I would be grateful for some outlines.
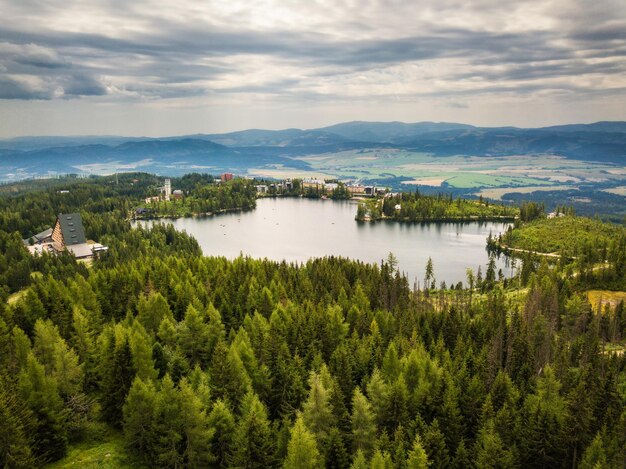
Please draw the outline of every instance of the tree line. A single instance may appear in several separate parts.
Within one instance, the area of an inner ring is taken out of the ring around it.
[[[396,194],[387,194],[383,197],[377,197],[360,203],[357,210],[356,220],[375,220],[386,219],[411,222],[430,221],[489,220],[514,219],[519,213],[519,208],[502,204],[495,204],[483,199],[475,200],[455,198],[450,194],[424,195],[417,190],[413,192],[404,192]]]

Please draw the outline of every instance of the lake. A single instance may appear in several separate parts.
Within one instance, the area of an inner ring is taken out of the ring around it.
[[[197,239],[205,255],[234,258],[242,254],[258,258],[304,262],[313,257],[342,256],[378,264],[392,252],[397,258],[400,271],[406,273],[412,286],[415,279],[423,279],[427,258],[432,257],[436,282],[465,282],[466,268],[477,269],[480,265],[484,276],[489,257],[485,248],[487,235],[491,232],[495,235],[507,229],[509,223],[495,222],[442,223],[355,222],[357,204],[353,201],[313,200],[297,198],[264,198],[257,200],[257,209],[247,212],[234,212],[208,217],[153,221],[141,223],[169,222],[179,230],[184,230]],[[497,261],[498,268],[502,268],[506,276],[510,275],[503,258]]]

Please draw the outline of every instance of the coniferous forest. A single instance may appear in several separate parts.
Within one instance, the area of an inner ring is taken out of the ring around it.
[[[524,253],[513,277],[497,279],[493,271],[483,279],[468,271],[468,285],[415,291],[397,270],[393,255],[378,265],[331,257],[295,264],[245,258],[203,257],[196,240],[165,225],[131,228],[128,215],[157,182],[152,176],[134,174],[74,181],[42,181],[2,187],[0,202],[0,467],[38,467],[65,458],[73,448],[117,440],[123,467],[342,468],[622,468],[626,460],[626,313],[623,302],[596,307],[584,295],[589,286],[625,291],[626,247],[623,234],[610,235],[601,270],[592,262],[571,265]],[[87,237],[108,245],[109,251],[87,265],[68,255],[30,257],[21,240],[53,224],[56,214],[75,211],[82,215]],[[249,198],[226,187],[200,191],[194,203],[213,209],[249,208]]]

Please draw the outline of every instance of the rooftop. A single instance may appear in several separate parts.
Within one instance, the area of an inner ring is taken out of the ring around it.
[[[65,243],[68,247],[72,245],[76,245],[86,243],[86,239],[80,214],[76,213],[72,213],[70,214],[59,214],[58,219]]]

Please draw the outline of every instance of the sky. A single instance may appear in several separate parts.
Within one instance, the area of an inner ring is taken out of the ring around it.
[[[351,120],[386,121],[445,121],[487,126],[515,125],[525,127],[626,119],[626,0],[416,0],[175,0],[0,0],[0,138],[31,135],[108,135],[159,136],[232,131],[253,128],[313,128]]]

